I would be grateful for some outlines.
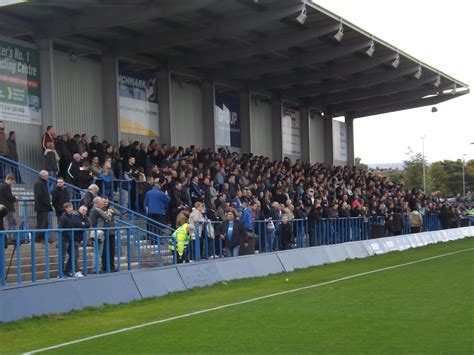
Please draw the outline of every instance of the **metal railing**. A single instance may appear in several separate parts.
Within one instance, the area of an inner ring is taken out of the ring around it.
[[[146,226],[146,232],[155,233],[160,232],[165,235],[169,235],[175,230],[167,225],[158,222],[140,213],[129,208],[131,203],[124,204],[125,193],[131,196],[131,188],[132,184],[136,184],[136,191],[138,191],[140,183],[134,180],[128,181],[127,188],[125,186],[124,180],[118,180],[114,185],[119,191],[118,195],[118,200],[110,199],[110,204],[121,213],[117,219],[127,221],[133,225],[137,225],[141,227]],[[3,179],[6,173],[14,173],[14,175],[22,179],[16,182],[21,182],[31,186],[37,181],[38,177],[39,171],[18,162],[15,162],[5,157],[0,156],[0,171],[3,175],[0,179]],[[68,189],[71,201],[80,201],[86,191],[68,183],[64,184]],[[32,219],[33,211],[30,207],[25,210],[28,221]],[[50,176],[48,182],[50,186],[56,185],[56,178]],[[139,196],[138,193],[133,196],[137,207],[139,204]],[[101,193],[107,191],[102,187]]]

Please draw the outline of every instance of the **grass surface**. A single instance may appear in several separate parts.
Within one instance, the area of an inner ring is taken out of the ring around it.
[[[89,353],[156,353],[160,352],[211,353],[395,353],[439,353],[472,354],[474,350],[474,318],[473,291],[474,251],[461,253],[363,276],[319,287],[279,296],[93,340],[53,350],[52,353],[76,354]],[[282,291],[307,286],[356,274],[474,247],[474,237],[456,242],[441,244],[359,260],[355,260],[261,278],[236,281],[118,306],[110,306],[0,325],[0,353],[16,353],[33,350],[97,334]]]

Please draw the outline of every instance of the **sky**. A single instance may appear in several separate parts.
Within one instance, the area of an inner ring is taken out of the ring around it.
[[[317,4],[411,55],[421,61],[470,86],[471,92],[474,85],[474,1],[470,0],[431,1],[427,0],[314,0]],[[368,164],[399,163],[407,158],[408,147],[417,152],[422,152],[422,136],[426,136],[424,146],[426,159],[431,162],[447,159],[452,160],[461,159],[465,153],[465,160],[474,159],[474,134],[474,92],[437,105],[438,113],[431,113],[431,107],[427,107],[356,119],[354,123],[355,156],[361,158],[363,162]]]

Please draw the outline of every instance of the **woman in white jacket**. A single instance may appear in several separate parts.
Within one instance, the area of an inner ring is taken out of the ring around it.
[[[205,209],[204,205],[200,202],[196,202],[194,207],[189,217],[188,223],[194,225],[196,228],[196,235],[200,235],[200,244],[201,258],[206,258],[209,254],[210,243],[207,242],[208,236],[206,232],[206,238],[204,238],[203,231],[206,226],[206,224],[211,222],[205,217],[204,213]],[[192,249],[194,249],[195,245],[192,241]],[[195,235],[190,237],[194,240],[195,239]],[[195,251],[190,254],[194,257]]]

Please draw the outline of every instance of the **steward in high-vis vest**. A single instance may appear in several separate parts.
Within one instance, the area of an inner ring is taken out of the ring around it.
[[[191,224],[186,223],[181,226],[175,230],[170,239],[169,250],[174,251],[176,246],[177,263],[183,263],[185,258],[184,253],[189,243],[191,236],[193,236],[195,232],[195,226]]]

